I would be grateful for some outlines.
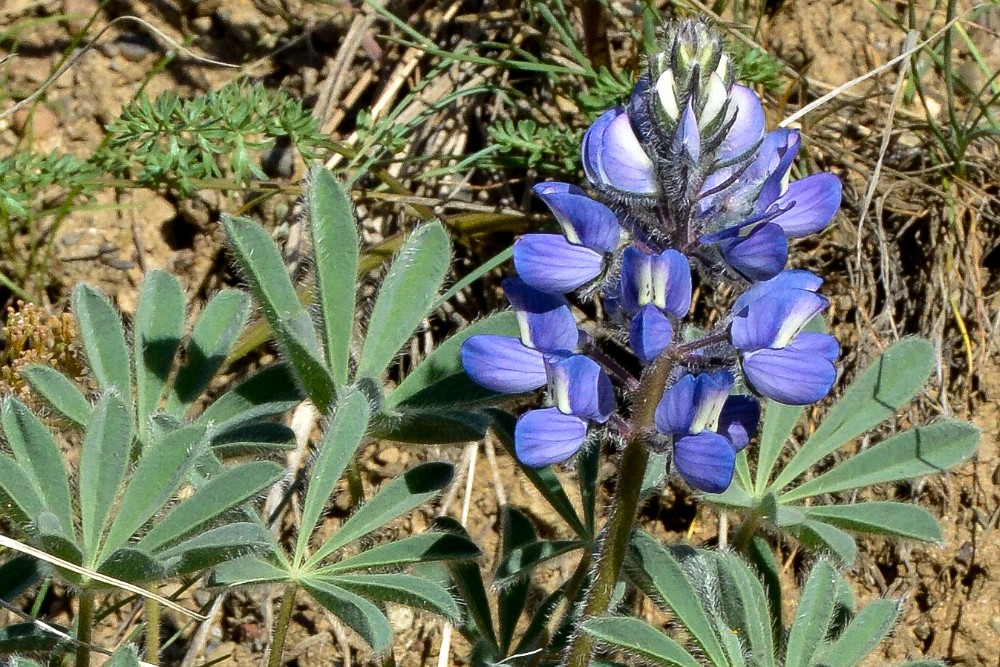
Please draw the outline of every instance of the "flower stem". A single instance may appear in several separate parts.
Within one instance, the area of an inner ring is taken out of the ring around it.
[[[296,590],[295,584],[289,584],[285,589],[282,597],[274,631],[268,661],[268,667],[280,667],[283,648],[286,639],[288,627],[290,624]]]
[[[88,589],[83,589],[79,595],[76,636],[78,643],[76,648],[75,667],[89,667],[94,616],[94,593]]]
[[[623,565],[638,508],[641,490],[649,455],[646,443],[655,425],[655,410],[678,359],[674,350],[668,349],[649,366],[643,376],[636,397],[633,420],[635,426],[628,440],[620,462],[612,512],[599,548],[596,576],[587,596],[582,615],[583,620],[607,613]],[[594,645],[594,638],[578,631],[569,647],[565,666],[570,667],[585,667],[589,664]]]
[[[760,522],[761,516],[759,509],[755,507],[741,524],[737,534],[732,543],[732,550],[738,553],[745,553],[753,537]]]
[[[160,605],[158,601],[152,598],[145,598],[145,608],[144,612],[146,627],[146,640],[145,661],[155,665],[159,664],[160,640]]]

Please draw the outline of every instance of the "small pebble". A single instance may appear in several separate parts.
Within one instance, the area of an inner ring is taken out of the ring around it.
[[[199,34],[206,34],[211,30],[213,23],[211,16],[199,16],[192,20],[191,23],[192,29]]]
[[[33,106],[29,105],[18,110],[12,117],[12,126],[16,134],[21,137],[31,134],[35,139],[43,140],[52,136],[58,128],[59,120],[55,113],[42,104]]]
[[[152,51],[150,44],[144,39],[135,35],[127,34],[119,37],[115,41],[119,54],[125,59],[131,62],[139,62],[145,59]]]

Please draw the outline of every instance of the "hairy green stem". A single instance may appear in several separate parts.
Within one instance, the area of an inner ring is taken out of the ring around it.
[[[94,607],[95,603],[93,591],[85,589],[80,592],[78,604],[77,624],[76,637],[78,641],[76,649],[75,667],[89,667],[94,616]]]
[[[274,629],[268,662],[268,667],[280,667],[283,649],[291,619],[294,603],[296,588],[295,584],[289,584],[285,589],[282,596],[278,615]]]
[[[583,619],[593,618],[607,612],[622,569],[637,511],[649,453],[646,444],[655,426],[655,410],[678,359],[676,351],[668,349],[646,369],[637,392],[633,416],[633,428],[620,461],[612,513],[599,548],[596,576],[587,596],[582,615]],[[565,664],[569,667],[587,667],[594,648],[594,638],[578,631],[569,647]]]
[[[732,549],[738,553],[745,554],[756,531],[762,517],[759,508],[754,508],[741,524],[736,536],[732,543]]]
[[[146,627],[146,642],[145,661],[155,665],[159,663],[160,641],[160,605],[158,601],[152,598],[146,597],[144,604],[145,608],[144,612]]]

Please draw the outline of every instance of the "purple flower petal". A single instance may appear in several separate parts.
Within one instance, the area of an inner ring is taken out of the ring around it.
[[[610,109],[602,114],[585,132],[581,148],[582,162],[587,179],[596,186],[601,186],[607,182],[601,162],[603,155],[603,137],[608,125],[619,113],[619,109]]]
[[[621,229],[616,216],[607,206],[586,196],[583,190],[573,185],[552,182],[539,184],[533,188],[534,193],[544,201],[562,227],[567,239],[571,242],[604,253],[612,253],[617,249],[621,238]]]
[[[775,202],[775,206],[782,206],[788,203],[794,204],[772,220],[784,229],[786,236],[793,238],[802,237],[820,231],[828,225],[839,208],[841,202],[842,188],[840,181],[834,174],[821,173],[812,175],[790,184],[787,189]]]
[[[826,359],[831,362],[835,362],[839,356],[840,352],[840,347],[837,339],[830,335],[817,332],[803,331],[796,336],[786,347],[792,349],[817,355]]]
[[[691,273],[689,262],[683,254],[673,249],[668,249],[657,255],[646,254],[634,246],[630,246],[623,252],[621,271],[621,303],[627,312],[634,313],[647,304],[651,303],[666,312],[679,317],[686,315],[690,307],[692,290]]]
[[[543,352],[551,352],[561,350],[572,351],[577,348],[579,340],[579,332],[574,318],[564,297],[543,292],[533,288],[517,277],[508,277],[502,281],[502,286],[516,314],[520,328],[522,343]]]
[[[564,294],[572,291],[592,281],[601,274],[604,268],[604,254],[570,242],[564,236],[557,234],[527,234],[517,239],[514,244],[514,262],[516,271],[523,281],[530,286],[547,293]]]
[[[595,420],[601,423],[605,422],[615,410],[615,398],[610,380],[599,364],[586,356],[577,354],[564,357],[549,357],[546,361],[546,367],[549,373],[551,398],[562,413]]]
[[[788,246],[784,230],[778,225],[771,223],[764,223],[754,228],[745,237],[720,241],[719,245],[726,262],[745,278],[752,281],[767,280],[777,275],[784,267],[787,260]]]
[[[674,444],[673,463],[680,475],[689,485],[698,490],[710,493],[721,493],[729,487],[734,473],[736,452],[727,438],[709,431],[694,435],[679,437]]]
[[[606,112],[587,130],[583,143],[583,162],[588,179],[597,187],[607,187],[631,194],[646,195],[656,194],[659,189],[653,165],[632,129],[628,115],[620,107]]]
[[[629,332],[629,338],[631,346],[639,360],[643,364],[649,364],[672,343],[673,331],[671,323],[665,314],[653,305],[646,305],[631,320]]]
[[[800,133],[796,130],[781,129],[768,133],[763,142],[754,163],[753,170],[762,174],[764,179],[757,198],[757,212],[763,211],[771,206],[778,198],[782,192],[789,176],[789,172],[801,145]]]
[[[658,432],[664,434],[688,434],[692,423],[696,415],[695,394],[697,383],[694,375],[686,374],[665,391],[655,410],[654,419]]]
[[[829,304],[825,298],[813,292],[799,289],[779,289],[767,293],[749,304],[744,313],[738,314],[734,317],[731,329],[731,335],[733,346],[742,351],[751,351],[764,348],[780,348],[788,345],[810,319],[823,310]]]
[[[521,462],[531,467],[540,467],[564,461],[574,455],[582,445],[587,433],[587,422],[577,417],[563,414],[556,407],[528,411],[518,421],[515,428],[515,453]]]
[[[736,83],[730,90],[727,111],[727,119],[733,119],[732,124],[720,147],[718,159],[722,161],[729,161],[740,157],[752,149],[760,142],[763,135],[765,123],[765,116],[763,108],[756,94],[751,89]]]
[[[730,441],[735,451],[738,452],[745,448],[756,431],[760,420],[760,406],[758,400],[752,397],[739,395],[733,395],[726,400],[719,417],[717,432],[726,436]]]
[[[783,404],[792,405],[806,405],[816,402],[828,394],[836,378],[836,369],[831,361],[811,351],[796,349],[793,345],[780,349],[764,349],[744,354],[743,369],[749,385],[755,392]]]
[[[510,337],[491,335],[474,335],[463,342],[460,352],[463,366],[467,374],[478,384],[491,390],[503,393],[520,393],[534,390],[546,385],[547,377],[544,359],[542,353],[523,345],[519,339]]]
[[[649,195],[656,194],[659,189],[653,165],[640,143],[633,130],[628,115],[623,112],[609,124],[604,136],[603,155],[603,167],[610,186],[616,189],[631,193]]]
[[[823,283],[823,279],[808,271],[798,269],[784,270],[772,279],[753,284],[735,302],[732,310],[735,315],[739,315],[752,303],[758,300],[767,294],[783,289],[801,289],[816,292]]]

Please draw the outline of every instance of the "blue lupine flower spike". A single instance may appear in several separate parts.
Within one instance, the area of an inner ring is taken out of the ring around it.
[[[812,174],[793,181],[791,175],[802,144],[798,129],[765,130],[765,112],[755,92],[735,80],[736,69],[720,36],[704,23],[684,20],[668,29],[663,52],[650,57],[625,106],[607,110],[585,132],[581,147],[583,167],[592,193],[566,183],[542,183],[533,188],[560,225],[562,233],[532,233],[515,240],[513,258],[518,277],[502,282],[519,324],[519,337],[480,335],[468,338],[461,347],[462,363],[472,380],[493,391],[512,394],[547,388],[545,406],[522,414],[515,429],[515,449],[520,462],[535,467],[561,462],[580,451],[592,426],[609,423],[629,429],[628,412],[612,420],[618,405],[608,368],[626,392],[647,391],[634,369],[669,358],[673,383],[661,395],[629,397],[655,403],[655,430],[672,440],[674,469],[697,491],[720,493],[732,483],[737,453],[748,446],[759,424],[761,397],[799,406],[823,399],[836,380],[839,345],[831,335],[804,330],[808,322],[829,305],[817,292],[823,280],[807,271],[787,270],[789,240],[822,231],[832,221],[841,202],[841,183],[833,174]],[[685,320],[692,310],[693,268],[699,269],[700,283],[718,298],[728,292],[712,289],[715,282],[742,291],[725,317],[706,333]],[[564,295],[577,291],[594,300],[598,322],[582,334]],[[638,364],[622,364],[615,353],[597,348],[608,340],[627,343]],[[646,433],[650,424],[632,424],[632,432]],[[754,395],[733,394],[737,384]]]

